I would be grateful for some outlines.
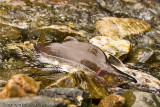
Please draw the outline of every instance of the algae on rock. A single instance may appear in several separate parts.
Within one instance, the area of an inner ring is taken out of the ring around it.
[[[101,100],[99,104],[98,103],[98,107],[124,107],[125,102],[125,98],[119,95],[116,95],[112,94],[108,96],[107,96]]]
[[[106,86],[105,85],[107,84],[105,84],[103,79],[99,77],[97,77],[95,73],[89,72],[79,71],[75,71],[77,72],[74,72],[63,77],[52,84],[49,86],[45,88],[62,87],[78,87],[87,92],[90,94],[91,94],[91,98],[96,98],[94,99],[101,98],[102,98],[108,95],[109,95],[109,93]]]
[[[105,17],[95,23],[95,27],[98,32],[103,36],[115,36],[113,37],[118,36],[120,38],[125,38],[123,37],[129,36],[141,34],[145,32],[150,30],[151,29],[151,25],[148,23],[142,20],[135,19],[129,18],[123,18],[109,17]]]

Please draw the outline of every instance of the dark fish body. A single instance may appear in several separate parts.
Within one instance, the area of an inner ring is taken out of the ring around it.
[[[119,71],[112,66],[111,65],[108,61],[106,56],[103,51],[96,46],[89,43],[81,42],[79,42],[75,40],[71,40],[69,41],[65,41],[61,43],[55,43],[37,44],[35,47],[38,53],[45,54],[45,57],[50,56],[54,56],[58,58],[62,58],[68,60],[73,61],[77,63],[81,64],[96,72],[100,71],[101,70],[106,72],[106,70],[108,74],[113,74],[115,75],[124,77],[130,79],[134,81],[137,81],[134,78],[120,71]]]

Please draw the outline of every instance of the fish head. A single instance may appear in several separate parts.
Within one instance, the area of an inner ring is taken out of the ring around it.
[[[136,82],[129,82],[128,85],[132,88],[133,88],[144,91],[157,93],[160,94],[160,80],[154,77],[153,76],[146,73],[138,70],[130,69],[126,67],[125,66],[120,60],[111,55],[110,54],[109,60],[112,66],[114,66],[117,70],[121,71],[126,74],[127,74],[132,77],[135,78]]]

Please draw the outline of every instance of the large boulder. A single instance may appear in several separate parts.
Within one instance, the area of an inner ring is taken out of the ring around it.
[[[118,36],[119,38],[123,38],[127,36],[129,36],[141,34],[145,32],[150,30],[151,29],[151,25],[148,23],[142,20],[135,19],[131,18],[123,18],[109,17],[105,17],[95,23],[95,27],[98,32],[103,36],[114,36],[112,37]]]
[[[77,72],[74,72],[65,76],[53,83],[49,86],[46,88],[62,87],[78,87],[87,92],[90,94],[91,94],[91,98],[96,98],[94,99],[101,98],[102,98],[108,95],[109,95],[109,93],[103,78],[98,77],[97,78],[96,73],[92,72],[79,71],[75,71]]]

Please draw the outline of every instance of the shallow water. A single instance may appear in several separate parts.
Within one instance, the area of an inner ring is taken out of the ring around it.
[[[151,31],[147,33],[131,37],[126,37],[132,44],[132,49],[125,61],[124,60],[125,64],[132,68],[138,69],[151,74],[156,77],[160,79],[159,62],[160,64],[160,53],[159,49],[160,45],[160,31],[159,26],[160,20],[160,13],[159,9],[160,3],[154,0],[150,3],[149,1],[138,1],[138,0],[134,3],[127,3],[123,1],[115,0],[96,0],[102,2],[97,2],[94,0],[82,0],[76,1],[72,0],[68,0],[65,2],[61,0],[57,2],[38,2],[20,1],[16,2],[13,0],[6,2],[8,0],[2,0],[0,3],[0,28],[0,42],[1,40],[0,47],[0,64],[1,62],[0,71],[0,79],[7,80],[13,75],[23,72],[27,74],[31,73],[23,69],[28,69],[32,68],[36,69],[39,65],[31,59],[29,59],[27,55],[22,56],[14,50],[9,50],[5,49],[6,45],[13,42],[18,43],[22,43],[25,41],[32,41],[36,40],[40,36],[42,32],[45,32],[47,41],[61,42],[68,35],[76,37],[79,41],[88,41],[91,37],[95,36],[96,32],[94,27],[94,23],[98,20],[103,17],[111,16],[116,17],[124,17],[140,19],[144,20],[148,22],[152,25]],[[81,37],[75,33],[56,31],[58,30],[44,29],[37,29],[38,27],[49,26],[52,25],[69,26],[72,30],[76,31],[80,31],[88,37]],[[20,49],[25,50],[20,47]],[[20,3],[20,5],[17,4]]]

